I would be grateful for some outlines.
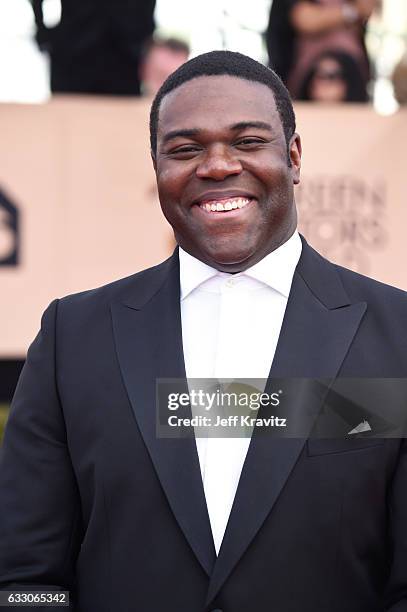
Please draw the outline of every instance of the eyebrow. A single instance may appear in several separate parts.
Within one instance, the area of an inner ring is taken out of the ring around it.
[[[232,125],[232,126],[229,127],[234,131],[241,131],[245,129],[249,129],[252,128],[266,130],[271,132],[273,130],[272,129],[271,125],[265,122],[261,121],[243,121]]]
[[[229,129],[233,131],[241,131],[252,128],[266,130],[271,132],[272,130],[271,125],[265,122],[261,121],[242,121],[229,126]],[[191,138],[204,131],[198,128],[192,128],[190,129],[185,129],[173,130],[164,135],[163,140],[163,145],[172,140],[179,137],[187,138]]]
[[[193,128],[191,129],[185,129],[173,130],[164,135],[163,140],[163,144],[167,143],[170,140],[174,139],[178,137],[190,138],[195,136],[201,132],[201,130],[197,128]]]

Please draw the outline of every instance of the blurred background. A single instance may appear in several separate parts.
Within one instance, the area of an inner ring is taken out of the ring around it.
[[[209,50],[222,48],[240,51],[274,68],[285,82],[293,98],[304,148],[303,180],[295,193],[300,214],[300,229],[313,246],[336,262],[407,290],[404,226],[406,221],[404,176],[407,127],[407,0],[217,0],[7,0],[0,1],[0,435],[28,345],[38,329],[41,313],[53,298],[103,284],[163,260],[174,247],[172,234],[161,215],[149,156],[148,113],[151,100],[166,77],[190,57]]]
[[[190,47],[191,56],[213,49],[226,48],[241,51],[266,64],[269,60],[267,50],[277,45],[267,40],[267,35],[274,34],[278,44],[278,32],[272,31],[281,28],[281,12],[290,11],[291,0],[274,0],[274,10],[272,0],[253,0],[249,3],[238,0],[208,0],[191,3],[187,0],[143,0],[125,1],[119,0],[113,4],[115,16],[109,15],[110,19],[122,20],[123,33],[136,45],[152,34],[163,39],[173,38]],[[44,103],[50,96],[50,50],[52,58],[52,40],[61,28],[61,0],[0,0],[0,102]],[[406,51],[407,25],[407,2],[403,0],[380,0],[366,5],[376,5],[366,22],[365,41],[372,67],[370,94],[378,113],[394,113],[398,106],[393,93],[392,76],[394,69]],[[82,54],[89,56],[92,40],[86,41],[85,30],[90,27],[89,38],[98,37],[96,24],[104,10],[105,1],[96,2],[73,0],[65,3],[72,14],[67,16],[66,44],[72,47],[78,45],[75,36],[83,38]],[[131,32],[128,21],[129,15],[136,21],[144,21]],[[339,2],[309,0],[308,4],[335,5]],[[157,64],[169,62],[170,52],[157,59]],[[269,23],[271,10],[275,11],[275,23]],[[99,49],[104,43],[99,39]],[[124,35],[118,30],[117,36]],[[107,35],[104,44],[108,45]]]

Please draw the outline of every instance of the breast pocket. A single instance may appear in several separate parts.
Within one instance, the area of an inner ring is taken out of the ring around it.
[[[384,446],[384,439],[370,437],[344,437],[346,438],[330,439],[321,439],[313,438],[307,440],[307,456],[313,456],[337,453],[344,453],[356,451],[365,451]]]

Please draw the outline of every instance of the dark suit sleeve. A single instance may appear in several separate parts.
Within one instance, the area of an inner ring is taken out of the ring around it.
[[[58,302],[54,300],[43,315],[41,330],[31,346],[17,388],[12,404],[0,456],[0,590],[9,590],[18,586],[21,590],[40,589],[70,590],[74,577],[75,560],[80,546],[80,532],[81,518],[79,496],[68,449],[65,425],[57,389],[55,368],[56,322]]]
[[[401,447],[398,466],[393,480],[389,510],[390,531],[391,543],[391,555],[392,561],[391,566],[390,577],[387,590],[386,605],[385,609],[389,612],[407,612],[407,440],[403,440]]]
[[[30,0],[31,3],[33,8],[34,15],[35,21],[37,28],[45,27],[44,26],[43,13],[42,4],[42,0]]]
[[[52,35],[54,28],[48,28],[44,22],[43,9],[42,5],[44,0],[30,0],[33,9],[36,27],[36,33],[35,37],[38,45],[41,51],[51,51]]]
[[[115,31],[117,44],[118,44],[129,52],[132,51],[138,58],[144,45],[154,32],[155,26],[154,14],[155,10],[156,0],[145,0],[141,3],[136,3],[130,0],[121,0],[121,3],[113,2],[110,5],[110,18],[111,28]]]

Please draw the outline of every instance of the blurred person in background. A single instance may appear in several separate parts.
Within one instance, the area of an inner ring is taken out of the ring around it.
[[[373,11],[378,5],[378,0],[273,0],[266,37],[270,64],[285,82],[293,98],[298,98],[300,87],[315,61],[321,54],[330,49],[340,51],[352,57],[359,67],[364,86],[366,87],[370,76],[369,65],[364,39],[366,24]]]
[[[151,97],[155,96],[161,86],[168,76],[180,66],[187,61],[190,51],[188,44],[181,40],[175,38],[157,39],[152,39],[146,44],[140,64],[140,77],[142,93]]]
[[[368,98],[365,85],[361,76],[359,68],[352,56],[346,54],[338,51],[328,51],[319,57],[306,76],[299,90],[298,99],[306,101],[314,101],[324,103],[357,102],[367,102]]]
[[[51,80],[51,92],[114,95],[130,95],[140,95],[139,64],[143,46],[154,30],[154,13],[156,0],[116,0],[112,2],[105,0],[61,0],[61,21],[55,28],[46,27],[43,16],[43,0],[30,0],[33,7],[37,29],[36,40],[41,50],[50,54]]]
[[[395,68],[392,76],[392,80],[394,91],[394,95],[397,101],[401,105],[407,105],[407,51]]]

